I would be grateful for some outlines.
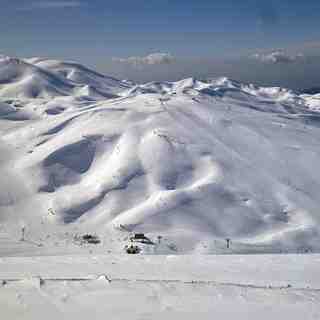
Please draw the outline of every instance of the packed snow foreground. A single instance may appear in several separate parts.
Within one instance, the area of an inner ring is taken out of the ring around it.
[[[201,81],[191,78],[176,82],[154,82],[141,85],[108,77],[75,63],[36,58],[24,60],[0,56],[0,309],[1,319],[122,319],[191,319],[200,315],[205,319],[285,319],[320,319],[319,255],[299,253],[320,253],[320,173],[319,167],[320,110],[319,95],[301,95],[283,88],[263,88],[218,77]],[[146,234],[146,240],[138,243],[140,255],[126,255],[125,250],[134,234]],[[284,255],[248,255],[251,253],[292,253]],[[246,255],[205,255],[214,253],[241,253]]]
[[[1,319],[15,320],[98,319],[170,319],[212,319],[235,320],[262,319],[318,320],[320,316],[320,298],[319,255],[246,255],[219,255],[184,255],[150,256],[144,255],[130,256],[107,255],[13,258],[2,258],[0,262],[0,301]]]

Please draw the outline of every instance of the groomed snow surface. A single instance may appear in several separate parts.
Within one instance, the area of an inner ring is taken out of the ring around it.
[[[3,282],[0,292],[0,305],[7,319],[36,319],[45,313],[45,317],[88,318],[98,306],[97,319],[108,318],[156,319],[165,316],[172,319],[193,317],[203,311],[203,318],[250,319],[253,315],[262,318],[319,319],[319,273],[316,268],[320,256],[307,254],[320,252],[320,226],[319,203],[320,195],[319,146],[320,130],[319,96],[315,95],[301,95],[288,89],[259,87],[222,78],[214,78],[201,81],[192,78],[174,82],[155,82],[139,85],[105,76],[76,63],[36,58],[24,60],[0,56],[0,257],[0,272]],[[154,244],[140,244],[142,257],[125,256],[124,248],[133,232],[144,232]],[[96,245],[83,244],[79,239],[85,233],[96,234],[101,242]],[[303,253],[307,255],[251,256],[256,254]],[[139,282],[135,268],[145,276]],[[237,254],[247,256],[227,256],[209,254]],[[187,256],[162,256],[170,254],[191,254]],[[173,281],[166,282],[167,271]],[[177,263],[172,265],[168,261],[172,258]],[[259,273],[264,266],[268,266],[264,273]]]
[[[17,258],[2,258],[0,264],[0,276],[2,283],[0,290],[0,305],[2,318],[11,320],[30,319],[129,319],[211,319],[284,319],[299,320],[320,319],[320,300],[319,255],[277,255],[217,256],[211,255],[163,256],[93,255],[88,257],[80,256]]]

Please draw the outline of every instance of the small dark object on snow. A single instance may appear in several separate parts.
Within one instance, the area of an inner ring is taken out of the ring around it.
[[[21,237],[20,241],[25,241],[25,227],[24,225],[21,229]]]
[[[151,240],[142,233],[135,233],[134,236],[131,237],[130,240],[133,241],[141,242],[147,244],[154,244]]]
[[[101,242],[99,238],[97,237],[99,236],[88,234],[86,234],[82,236],[82,240],[87,243],[92,244],[99,244]]]
[[[126,252],[129,254],[138,254],[140,252],[140,248],[138,246],[131,244],[130,246],[126,246]]]
[[[142,240],[146,239],[145,235],[142,233],[135,233],[133,238],[136,240]]]

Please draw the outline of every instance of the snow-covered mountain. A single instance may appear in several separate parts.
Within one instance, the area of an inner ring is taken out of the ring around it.
[[[320,112],[320,94],[308,95],[310,94],[305,94],[300,96],[304,99],[305,104],[309,109],[313,111]]]
[[[39,58],[32,58],[25,60],[28,62],[38,67],[54,73],[60,76],[65,79],[77,84],[86,87],[82,90],[86,89],[98,95],[105,96],[115,97],[124,90],[129,88],[131,86],[121,81],[104,75],[83,66],[77,63],[73,62],[67,62],[56,60],[45,59]]]
[[[73,94],[74,86],[51,73],[27,63],[22,60],[14,58],[5,57],[5,58],[0,59],[0,96],[3,98],[20,98],[24,99],[29,98],[50,98],[56,96],[64,96]]]
[[[60,96],[84,96],[93,99],[115,98],[122,91],[129,87],[122,82],[99,74],[78,64],[35,58],[25,60],[7,57],[0,57],[0,98],[13,98],[30,99],[37,98],[48,99]]]
[[[319,203],[320,195],[320,172],[318,168],[320,152],[320,116],[313,104],[317,96],[301,95],[284,88],[265,88],[241,83],[225,78],[215,78],[202,81],[191,78],[176,82],[154,82],[135,86],[97,73],[77,64],[35,58],[27,60],[4,58],[0,61],[0,204],[0,223],[13,232],[23,224],[43,237],[48,231],[63,228],[91,230],[103,235],[125,232],[121,230],[146,232],[152,236],[161,235],[172,242],[178,252],[220,252],[219,243],[227,238],[233,239],[233,252],[270,252],[307,250],[320,251],[320,227]],[[110,238],[109,246],[119,246]]]

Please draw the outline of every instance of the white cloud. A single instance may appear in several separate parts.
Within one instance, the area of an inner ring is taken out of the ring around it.
[[[126,63],[134,66],[151,65],[168,64],[172,63],[175,59],[171,54],[167,53],[153,53],[146,56],[140,57],[142,56],[134,56],[126,58],[113,58],[113,62]]]
[[[67,1],[69,0],[61,1],[47,0],[49,1],[34,1],[23,7],[19,8],[19,10],[26,10],[45,9],[58,9],[75,8],[83,6],[83,3],[79,1],[73,0]]]
[[[286,64],[295,62],[303,58],[303,55],[301,54],[294,55],[286,53],[284,50],[277,50],[267,53],[258,53],[253,55],[252,57],[264,63],[270,63],[275,64],[282,63],[286,63]]]

